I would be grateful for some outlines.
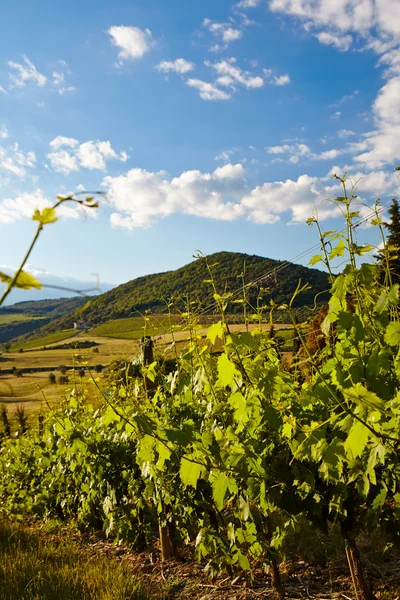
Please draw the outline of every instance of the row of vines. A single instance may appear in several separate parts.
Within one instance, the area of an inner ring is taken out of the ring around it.
[[[75,386],[61,407],[48,413],[40,428],[11,440],[3,439],[0,454],[0,490],[1,512],[21,518],[29,514],[75,520],[81,528],[102,527],[108,536],[143,549],[159,535],[164,558],[179,555],[181,546],[190,545],[211,576],[220,571],[250,570],[256,564],[268,565],[276,592],[284,594],[279,574],[280,549],[285,538],[302,518],[326,533],[333,524],[340,528],[357,597],[366,600],[375,597],[364,577],[356,540],[358,533],[379,528],[388,532],[395,544],[400,536],[400,354],[399,287],[391,278],[389,251],[384,250],[379,265],[359,260],[373,248],[356,243],[358,213],[342,179],[344,195],[336,200],[346,219],[343,232],[320,232],[322,252],[311,260],[313,265],[322,260],[330,273],[332,261],[343,258],[347,263],[339,276],[331,275],[331,296],[319,334],[321,342],[318,352],[311,351],[303,335],[304,328],[292,317],[300,348],[290,363],[282,360],[276,340],[259,329],[232,334],[224,317],[229,305],[229,295],[220,294],[209,264],[210,280],[222,319],[209,327],[206,340],[199,336],[195,314],[184,314],[192,338],[176,356],[175,368],[167,370],[150,358],[132,373],[129,369],[110,377],[107,384],[94,378],[102,394],[101,406],[93,407],[85,391]],[[280,307],[259,307],[254,321],[271,318],[269,312]],[[383,234],[379,205],[372,223]],[[303,290],[299,284],[293,298]],[[290,305],[282,308],[292,314]]]

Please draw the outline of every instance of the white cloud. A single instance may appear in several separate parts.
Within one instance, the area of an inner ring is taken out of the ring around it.
[[[340,149],[332,149],[317,153],[312,152],[309,146],[303,143],[298,143],[296,144],[286,144],[267,147],[266,150],[268,154],[277,155],[290,155],[288,160],[293,164],[298,164],[302,158],[310,160],[331,160],[344,153],[344,150]],[[277,161],[280,162],[282,158]]]
[[[25,153],[20,150],[18,144],[14,144],[11,148],[7,148],[0,146],[0,169],[8,174],[13,174],[23,179],[27,174],[27,168],[33,168],[36,164],[36,157],[34,152],[29,152]]]
[[[188,61],[182,58],[179,58],[174,61],[161,61],[156,67],[157,70],[164,73],[169,73],[171,70],[179,74],[185,74],[193,70],[194,70],[195,66],[193,62]]]
[[[376,128],[372,131],[364,134],[364,139],[360,146],[360,150],[366,150],[355,157],[355,161],[364,164],[370,169],[374,169],[400,161],[400,77],[393,77],[380,90],[373,106],[373,110],[376,121]]]
[[[0,85],[0,93],[8,94],[7,93],[7,92],[4,87]]]
[[[113,45],[120,49],[118,56],[120,60],[120,64],[125,60],[139,59],[146,53],[149,51],[152,43],[152,34],[149,29],[143,30],[135,26],[111,26],[108,31]]]
[[[212,83],[203,81],[204,80],[190,78],[186,83],[191,87],[193,87],[199,90],[199,94],[202,99],[211,101],[218,100],[227,100],[231,98],[231,94],[226,92],[222,90]]]
[[[240,40],[243,36],[245,27],[253,23],[244,15],[240,15],[240,20],[231,18],[229,22],[222,22],[214,21],[208,18],[203,20],[203,26],[215,37],[220,41],[210,47],[210,52],[219,52],[227,49],[228,45],[233,42]]]
[[[245,170],[241,164],[234,165],[229,163],[211,173],[203,173],[199,171],[190,171],[173,178],[169,177],[165,171],[151,172],[140,169],[133,169],[118,177],[106,177],[102,184],[108,191],[108,198],[114,210],[110,219],[113,226],[130,229],[150,226],[159,220],[175,214],[182,214],[228,221],[239,219],[245,219],[261,224],[277,222],[286,212],[289,221],[304,222],[317,209],[322,220],[339,214],[337,208],[328,201],[334,198],[341,191],[337,182],[331,180],[328,184],[321,178],[302,175],[296,180],[266,182],[252,189],[248,187]],[[374,192],[379,185],[390,186],[394,189],[400,184],[377,172],[374,177],[368,176],[361,180],[360,188],[364,193]]]
[[[27,56],[22,55],[23,63],[17,63],[13,61],[8,61],[8,65],[13,71],[9,75],[10,78],[15,86],[20,87],[25,87],[29,83],[33,83],[42,88],[47,82],[47,78],[37,70],[34,64],[29,60]]]
[[[227,151],[222,151],[219,155],[215,156],[215,161],[219,161],[228,162],[230,161],[230,157],[233,153],[233,150],[225,150]]]
[[[5,124],[2,124],[0,127],[0,139],[4,139],[9,137],[9,134],[7,128]]]
[[[212,64],[207,62],[206,65],[211,67],[215,70],[219,77],[217,78],[216,83],[218,85],[235,88],[235,85],[239,83],[248,89],[254,89],[262,87],[264,85],[264,81],[262,77],[253,75],[248,71],[243,70],[236,65],[236,59],[231,58]]]
[[[54,70],[52,74],[52,81],[53,85],[57,90],[60,95],[64,95],[73,92],[77,89],[75,87],[67,83],[66,79],[66,75],[70,73],[67,62],[63,60],[59,60],[58,63],[63,69],[58,71]]]
[[[341,111],[336,111],[332,116],[331,114],[331,118],[335,120],[339,120],[341,116]]]
[[[377,28],[381,34],[395,36],[400,34],[400,5],[397,0],[276,0],[270,0],[269,5],[270,10],[283,13],[297,17],[308,23],[321,27],[328,26],[340,31],[355,31],[366,36],[370,29]]]
[[[55,150],[56,150],[64,146],[74,147],[78,145],[79,144],[78,140],[75,139],[62,136],[58,136],[55,138],[50,142],[50,146]]]
[[[240,9],[253,8],[255,8],[259,6],[262,0],[240,0],[235,6]]]
[[[342,139],[343,139],[356,135],[356,134],[354,131],[345,129],[342,129],[338,131],[337,136]]]
[[[342,96],[337,102],[330,105],[329,104],[329,108],[336,108],[340,106],[346,102],[353,100],[359,93],[359,92],[360,91],[356,90],[350,94]]]
[[[0,201],[0,223],[7,224],[26,218],[30,219],[35,209],[40,209],[52,207],[52,203],[48,200],[42,191],[39,189],[31,193],[24,193],[14,198],[7,198]],[[67,218],[79,218],[79,212],[70,206],[65,205],[59,208],[57,212],[61,216]]]
[[[319,42],[325,45],[332,45],[337,49],[341,51],[348,51],[351,46],[353,40],[351,35],[336,35],[329,32],[324,31],[315,35]]]
[[[273,80],[273,84],[279,86],[283,86],[289,84],[291,80],[289,75],[287,74],[280,76],[274,76]]]
[[[86,168],[92,170],[106,170],[108,160],[119,160],[124,163],[129,158],[125,150],[118,155],[112,147],[109,141],[88,141],[80,144],[77,139],[58,136],[50,142],[51,152],[46,155],[50,163],[51,168],[58,172],[68,174],[74,171],[78,171],[82,168]]]

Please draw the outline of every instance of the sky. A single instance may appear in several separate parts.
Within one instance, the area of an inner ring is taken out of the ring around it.
[[[331,201],[341,191],[332,173],[348,175],[364,205],[360,214],[367,215],[377,196],[384,204],[399,193],[400,181],[393,167],[400,163],[400,2],[396,0],[208,0],[199,2],[180,0],[94,0],[62,2],[2,0],[0,30],[0,270],[17,267],[36,229],[31,217],[35,208],[51,207],[57,195],[96,189],[107,193],[97,210],[85,212],[73,205],[60,209],[59,220],[45,229],[28,263],[35,275],[88,282],[97,277],[104,285],[121,283],[142,275],[177,268],[189,262],[197,249],[205,253],[227,250],[289,260],[317,242],[316,234],[304,222],[317,211],[325,230],[343,226]],[[374,243],[372,231],[367,228],[361,235]]]

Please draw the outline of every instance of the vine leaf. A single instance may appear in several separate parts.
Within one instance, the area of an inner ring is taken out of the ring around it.
[[[14,284],[14,287],[27,290],[34,288],[41,289],[42,287],[41,283],[38,280],[28,273],[21,271],[18,276]],[[0,271],[0,280],[5,283],[9,284],[13,281],[13,277],[6,274]]]
[[[347,438],[344,444],[346,455],[351,459],[355,459],[361,455],[367,443],[369,433],[367,428],[361,422],[357,421],[353,423]]]
[[[58,219],[56,212],[53,208],[44,208],[42,212],[40,212],[37,208],[34,212],[32,219],[33,221],[37,221],[43,225],[44,225],[56,222]]]
[[[213,476],[214,477],[210,478],[212,487],[213,498],[216,506],[218,510],[222,510],[226,493],[228,488],[229,483],[229,479],[224,472],[219,472],[216,476],[213,471]]]
[[[391,346],[395,346],[400,344],[400,322],[396,321],[389,323],[389,325],[387,326],[384,338],[385,342]]]
[[[213,345],[214,343],[215,345],[215,340],[218,338],[223,339],[223,332],[224,334],[223,326],[221,321],[210,326],[207,333],[207,339],[209,339]]]
[[[218,360],[218,373],[219,377],[218,382],[222,387],[231,386],[234,384],[234,378],[238,373],[234,364],[231,362],[226,354],[222,354]]]
[[[180,468],[180,477],[182,482],[185,487],[191,486],[196,489],[198,480],[201,476],[204,471],[204,467],[201,465],[188,460],[182,457]]]

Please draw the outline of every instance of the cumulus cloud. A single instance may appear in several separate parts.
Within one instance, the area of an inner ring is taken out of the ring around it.
[[[217,100],[227,100],[231,98],[231,94],[217,87],[215,84],[198,79],[191,78],[186,82],[188,86],[198,89],[200,97],[204,100],[212,101]]]
[[[12,61],[8,61],[8,66],[13,70],[8,74],[14,86],[21,88],[30,83],[34,84],[40,87],[46,86],[47,78],[39,72],[33,63],[29,60],[27,56],[22,55],[23,62],[19,63]]]
[[[172,71],[181,74],[185,74],[189,72],[194,70],[195,66],[193,62],[188,61],[182,58],[179,58],[174,61],[161,61],[156,67],[157,70],[164,73],[168,73]]]
[[[148,29],[143,30],[136,26],[113,26],[109,28],[108,32],[111,38],[111,43],[115,46],[120,49],[118,56],[120,60],[120,64],[126,60],[132,60],[141,58],[146,53],[149,51],[152,43],[152,32]]]
[[[232,25],[232,23],[222,22],[217,22],[207,18],[203,22],[203,26],[207,28],[212,34],[220,39],[225,44],[224,48],[230,43],[238,40],[243,37],[243,29],[237,27]],[[214,52],[216,49],[214,45]]]
[[[58,172],[68,174],[74,171],[78,171],[82,168],[93,170],[106,170],[108,160],[118,160],[124,163],[128,160],[128,154],[124,151],[119,154],[116,153],[109,141],[88,141],[80,144],[77,139],[60,136],[58,136],[50,142],[51,151],[46,156],[49,161],[51,168]]]
[[[348,51],[351,46],[353,40],[351,35],[336,35],[330,32],[323,31],[315,35],[319,42],[325,45],[332,45],[337,49],[341,51]]]
[[[342,129],[337,132],[337,136],[342,139],[349,138],[347,137],[355,136],[356,134],[354,131],[345,129]]]
[[[9,137],[8,131],[6,125],[4,124],[3,123],[0,127],[0,139],[4,139]]]
[[[270,10],[294,16],[320,27],[328,26],[339,31],[354,31],[365,35],[372,29],[376,27],[381,34],[397,36],[400,34],[400,6],[397,0],[382,0],[378,2],[374,0],[270,0],[269,5]]]
[[[344,153],[344,150],[340,149],[332,149],[317,153],[312,152],[309,146],[303,143],[291,144],[286,144],[271,146],[266,148],[267,153],[269,154],[278,156],[283,155],[289,156],[288,161],[294,164],[298,164],[302,158],[310,160],[331,160]],[[278,161],[282,160],[280,157]]]
[[[9,148],[7,148],[0,146],[0,170],[10,175],[11,174],[24,179],[28,173],[27,169],[35,167],[36,163],[36,156],[34,152],[29,152],[25,153],[19,149],[18,144],[15,144]]]
[[[7,224],[26,218],[30,219],[35,209],[40,209],[52,207],[52,202],[49,201],[41,189],[39,189],[31,193],[25,193],[13,198],[7,198],[0,201],[0,223]],[[73,207],[64,205],[59,208],[57,212],[61,217],[70,218],[79,218],[79,212]]]
[[[355,161],[364,164],[371,169],[379,168],[385,165],[392,164],[400,159],[400,75],[387,81],[380,90],[373,106],[373,112],[375,116],[376,128],[372,131],[364,134],[364,139],[358,148],[365,151],[355,157]]]
[[[106,177],[102,184],[108,191],[108,198],[114,210],[110,218],[113,226],[131,230],[150,226],[159,220],[175,214],[181,214],[227,221],[244,219],[261,224],[275,223],[283,217],[292,222],[304,222],[317,209],[321,219],[327,219],[338,214],[337,208],[330,202],[340,191],[340,186],[336,181],[325,178],[312,177],[305,174],[293,180],[265,182],[253,188],[249,188],[245,170],[241,164],[228,163],[210,173],[203,173],[197,170],[185,172],[176,177],[169,177],[165,171],[151,172],[140,169],[133,169],[117,177]],[[359,189],[365,194],[374,194],[377,189],[394,191],[399,188],[399,180],[382,172],[366,175],[355,172],[354,176],[359,180]]]
[[[216,63],[212,63],[206,62],[206,65],[214,69],[218,75],[216,82],[216,84],[225,87],[230,87],[234,89],[237,84],[241,84],[248,89],[254,89],[262,87],[264,84],[263,78],[259,76],[255,76],[248,71],[243,70],[235,64],[237,59],[231,58],[229,59],[220,61]]]

